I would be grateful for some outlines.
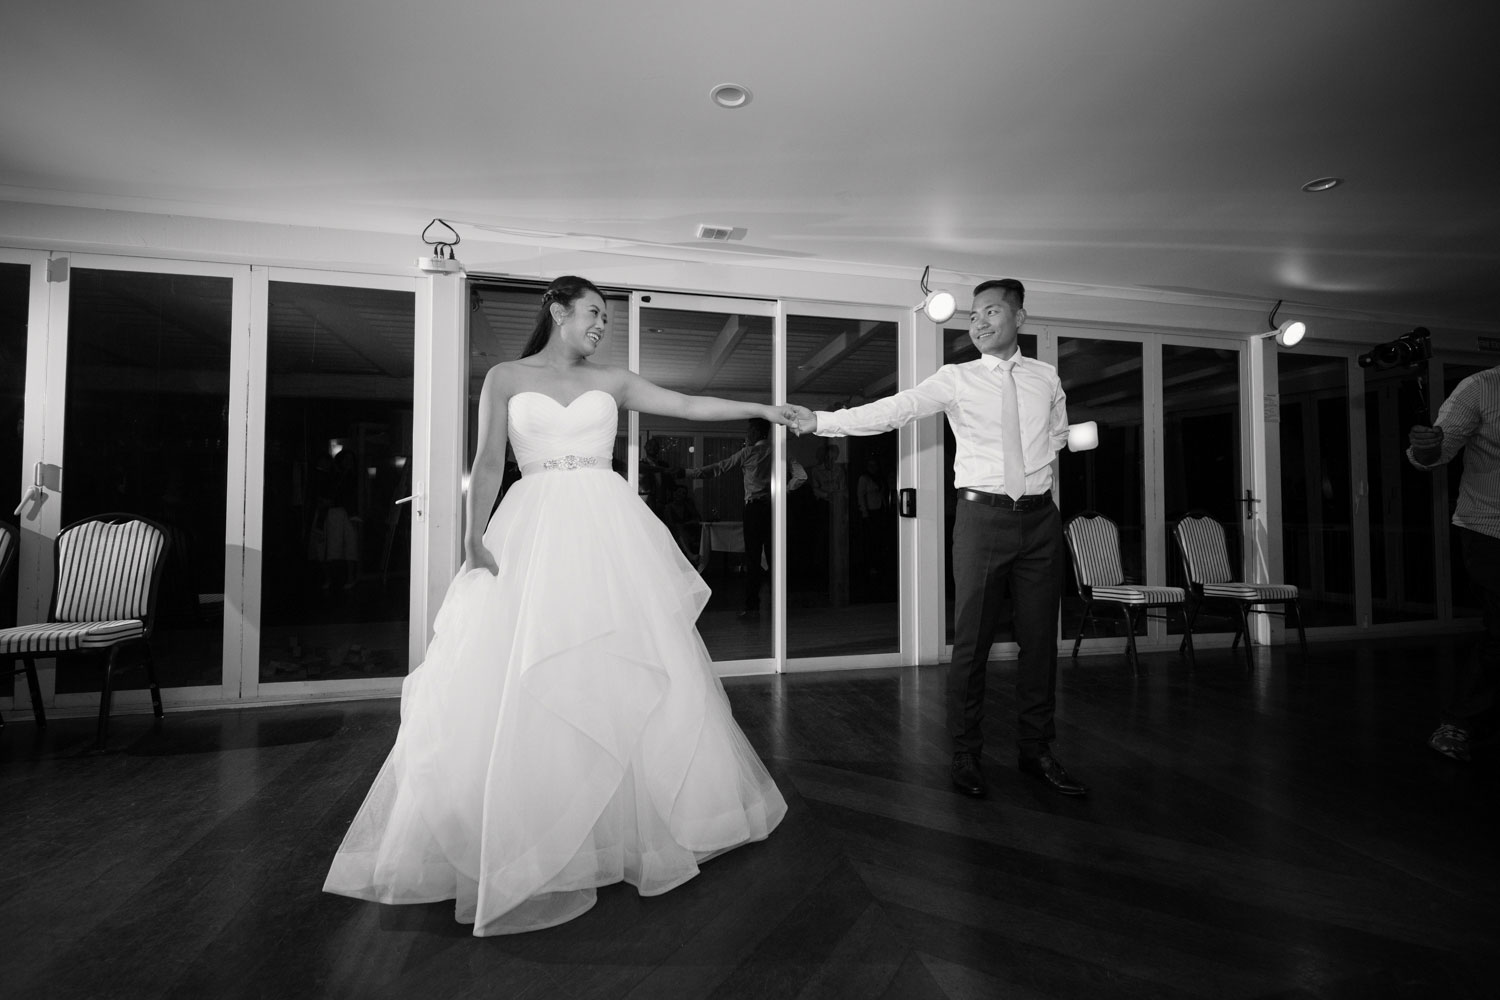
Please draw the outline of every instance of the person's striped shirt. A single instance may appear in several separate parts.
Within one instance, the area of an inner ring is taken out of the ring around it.
[[[1407,449],[1408,459],[1418,468],[1430,470],[1450,461],[1463,450],[1463,469],[1458,497],[1452,520],[1453,524],[1500,539],[1500,365],[1463,379],[1442,405],[1434,426],[1441,427],[1444,434],[1441,452],[1437,461],[1431,464],[1419,463]]]

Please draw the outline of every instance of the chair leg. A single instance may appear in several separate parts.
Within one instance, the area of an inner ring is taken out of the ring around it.
[[[33,657],[24,657],[23,661],[35,719],[38,728],[46,728],[46,720],[39,682]]]
[[[1083,618],[1080,624],[1078,633],[1075,637],[1075,642],[1072,653],[1072,658],[1077,660],[1083,634],[1090,618],[1092,599],[1090,598],[1085,601]]]
[[[1248,606],[1246,602],[1237,602],[1237,608],[1239,613],[1240,623],[1239,627],[1244,636],[1247,656],[1251,653],[1252,641],[1249,629]]]
[[[1133,671],[1138,670],[1138,657],[1135,640],[1135,624],[1131,608],[1126,605],[1121,605],[1121,612],[1126,624],[1127,648],[1127,657]]]
[[[1305,660],[1307,653],[1307,644],[1300,607],[1300,599],[1294,598],[1286,605],[1295,615],[1299,638],[1301,653]]]
[[[1182,609],[1185,625],[1185,630],[1183,639],[1179,646],[1179,655],[1186,649],[1191,653],[1194,653],[1192,639],[1194,626],[1199,609],[1203,602],[1201,597],[1195,597],[1191,593],[1186,596]]]
[[[164,714],[159,687],[154,667],[154,661],[149,644],[144,646],[145,668],[155,715],[159,720]]]
[[[1179,654],[1181,654],[1184,643],[1191,664],[1195,666],[1196,662],[1193,640],[1192,623],[1189,617],[1186,602],[1179,606],[1179,610],[1184,622],[1184,641],[1179,647]]]
[[[106,744],[112,698],[112,687],[118,652],[120,646],[111,647],[107,660],[101,690],[99,711],[96,734],[95,749],[101,751],[105,748]]]

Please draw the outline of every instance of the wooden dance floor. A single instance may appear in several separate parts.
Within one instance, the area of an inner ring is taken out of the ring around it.
[[[0,997],[23,998],[703,998],[1425,998],[1500,997],[1500,745],[1480,743],[1468,767],[1430,752],[1432,662],[1462,651],[1460,640],[1315,642],[1305,663],[1292,648],[1258,652],[1253,671],[1224,650],[1201,652],[1195,671],[1171,654],[1148,655],[1140,677],[1114,655],[1062,662],[1057,754],[1094,792],[1087,800],[1063,799],[1014,769],[1010,664],[992,664],[986,801],[969,800],[949,789],[941,667],[731,680],[734,712],[784,792],[790,813],[770,839],[708,862],[698,878],[661,897],[642,899],[625,885],[602,889],[595,910],[560,928],[514,937],[474,939],[445,904],[391,908],[320,893],[327,865],[397,731],[395,700],[170,714],[158,731],[146,715],[117,718],[106,754],[84,755],[93,720],[58,720],[40,737],[19,706],[0,735]]]

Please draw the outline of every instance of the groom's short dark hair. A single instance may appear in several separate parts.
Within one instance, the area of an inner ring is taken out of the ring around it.
[[[1002,289],[1003,297],[1010,301],[1014,308],[1018,310],[1024,308],[1025,289],[1021,282],[1015,279],[1008,278],[986,280],[973,289],[973,297],[977,298],[982,292],[994,288]]]

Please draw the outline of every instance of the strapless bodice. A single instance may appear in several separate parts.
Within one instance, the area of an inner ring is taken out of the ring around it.
[[[613,455],[618,423],[618,404],[607,391],[589,388],[565,406],[546,394],[534,391],[524,391],[511,395],[508,406],[508,435],[518,463],[524,469],[534,464],[571,455],[581,457]]]

